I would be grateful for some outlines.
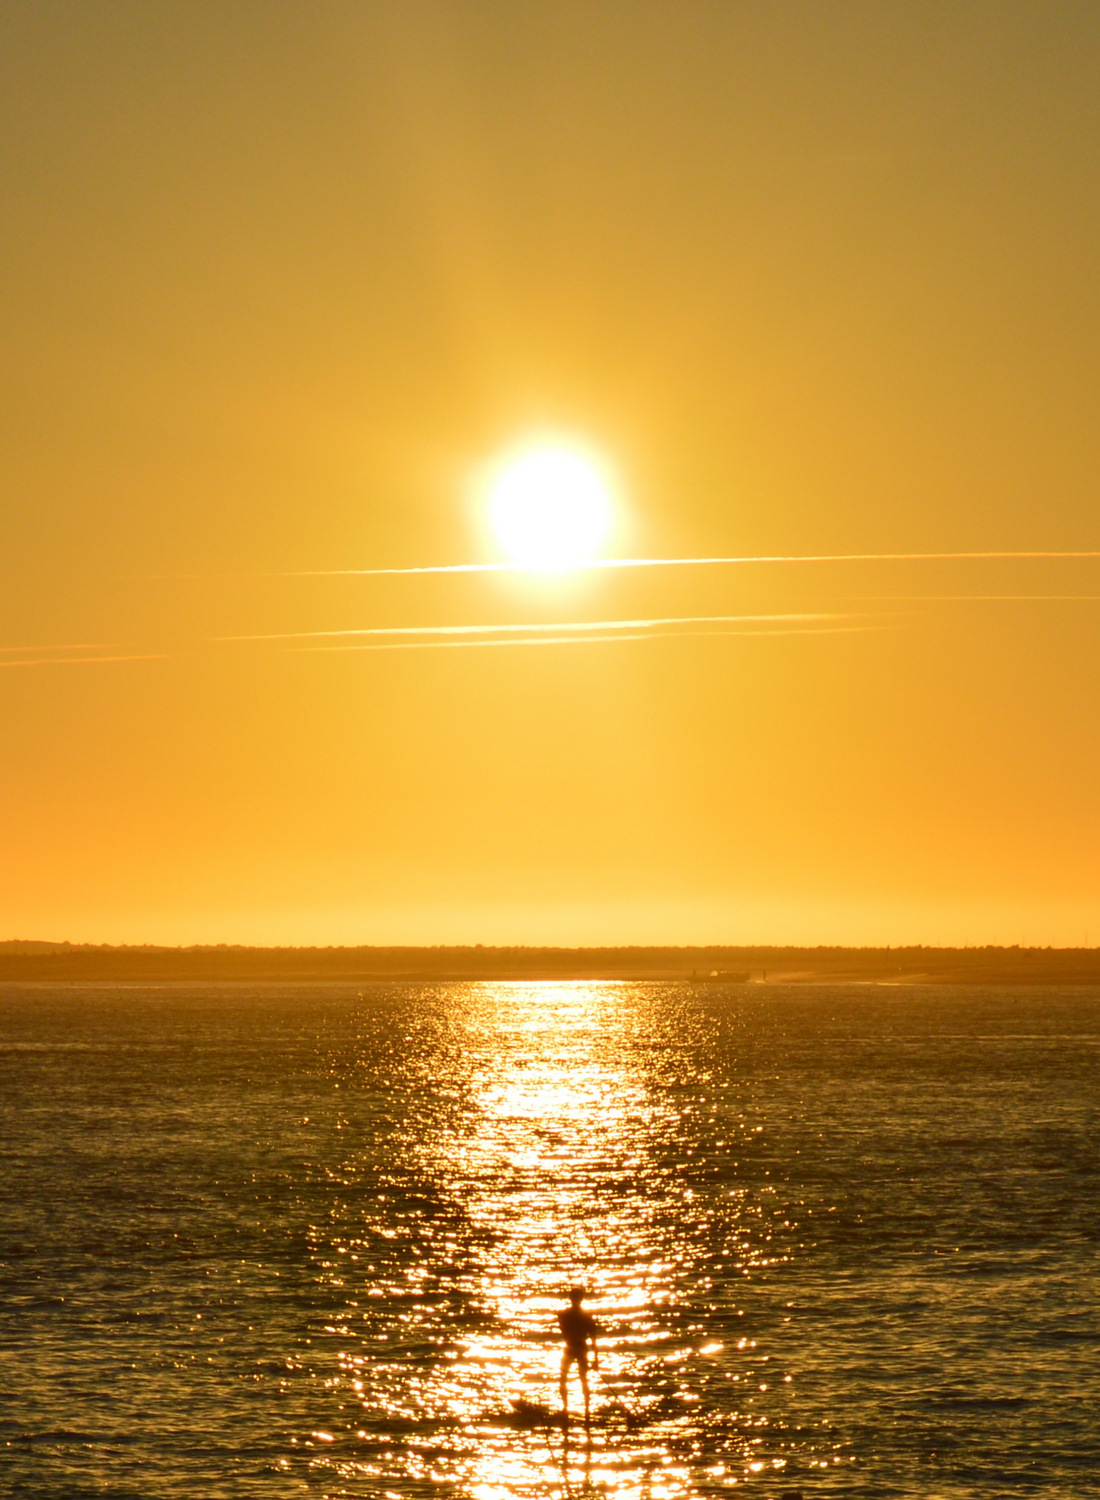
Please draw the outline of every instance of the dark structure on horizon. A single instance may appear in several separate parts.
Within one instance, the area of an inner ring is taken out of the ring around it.
[[[1100,985],[1100,949],[979,948],[714,947],[621,947],[587,948],[448,946],[269,948],[221,945],[188,947],[120,946],[10,941],[0,943],[0,982],[330,982],[595,979],[683,980],[699,984],[852,982],[969,984]]]

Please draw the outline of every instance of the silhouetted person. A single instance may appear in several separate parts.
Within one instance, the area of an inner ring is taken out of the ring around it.
[[[567,1381],[571,1364],[577,1363],[584,1400],[586,1426],[590,1418],[590,1395],[588,1381],[588,1342],[591,1341],[593,1368],[598,1369],[597,1335],[598,1329],[594,1319],[580,1306],[586,1294],[583,1287],[574,1287],[569,1292],[570,1305],[558,1312],[558,1321],[565,1344],[561,1365],[560,1388],[563,1412],[568,1419]]]

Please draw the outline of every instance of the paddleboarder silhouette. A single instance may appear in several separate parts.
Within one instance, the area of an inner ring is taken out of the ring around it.
[[[573,1287],[569,1293],[569,1306],[560,1310],[557,1315],[562,1337],[565,1343],[561,1364],[560,1389],[563,1413],[568,1422],[568,1375],[573,1362],[577,1364],[584,1401],[585,1424],[590,1422],[590,1396],[588,1380],[588,1345],[590,1340],[593,1368],[598,1369],[597,1335],[598,1329],[596,1322],[581,1306],[586,1294],[584,1287]]]

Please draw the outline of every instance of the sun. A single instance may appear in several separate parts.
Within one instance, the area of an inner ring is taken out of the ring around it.
[[[614,518],[613,488],[606,466],[579,447],[560,442],[533,443],[507,455],[494,469],[488,488],[488,517],[493,534],[507,556],[517,565],[537,571],[561,571],[583,564],[596,556],[610,534]]]

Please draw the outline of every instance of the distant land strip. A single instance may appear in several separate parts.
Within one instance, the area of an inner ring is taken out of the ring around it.
[[[623,947],[388,946],[271,948],[223,945],[181,947],[93,945],[12,940],[0,943],[0,983],[38,983],[389,982],[603,980],[678,980],[703,984],[751,984],[844,982],[1000,985],[1100,985],[1100,948],[942,947],[870,948],[769,946]]]

